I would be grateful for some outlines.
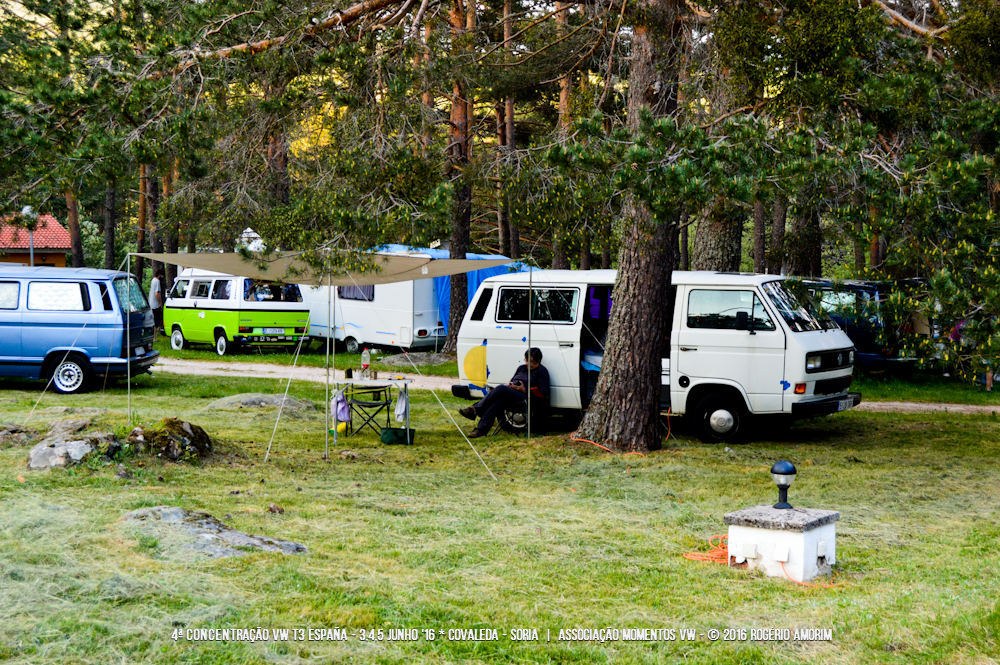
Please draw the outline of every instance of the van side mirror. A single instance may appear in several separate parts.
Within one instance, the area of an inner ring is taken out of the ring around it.
[[[738,311],[736,314],[736,330],[750,330],[750,321],[748,312],[744,311]]]

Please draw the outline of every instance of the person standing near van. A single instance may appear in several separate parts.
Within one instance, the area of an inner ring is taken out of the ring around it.
[[[525,364],[519,366],[508,384],[494,388],[482,399],[472,406],[461,409],[458,413],[471,420],[480,419],[479,423],[469,435],[469,439],[487,436],[496,419],[504,409],[520,404],[528,399],[528,390],[530,390],[532,400],[541,400],[547,405],[550,394],[550,381],[547,369],[541,365],[542,353],[538,348],[533,347],[525,353]]]
[[[163,329],[163,306],[164,304],[163,291],[164,270],[158,269],[155,273],[150,286],[150,303],[154,316],[154,342],[157,332],[165,333]]]

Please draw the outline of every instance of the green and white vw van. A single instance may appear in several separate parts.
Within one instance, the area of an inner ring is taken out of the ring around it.
[[[310,312],[297,285],[262,281],[249,278],[187,268],[179,275],[166,300],[164,312],[164,327],[169,332],[171,348],[175,350],[186,348],[191,343],[212,344],[220,356],[235,352],[245,346],[294,346],[306,336]]]

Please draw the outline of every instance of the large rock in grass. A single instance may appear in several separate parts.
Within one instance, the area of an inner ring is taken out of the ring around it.
[[[205,408],[219,410],[237,410],[252,409],[281,408],[283,412],[302,411],[316,411],[315,405],[310,401],[289,396],[258,393],[247,393],[234,395],[219,399],[208,404]]]
[[[287,554],[307,553],[308,549],[301,544],[260,535],[251,535],[231,528],[209,514],[202,512],[190,512],[177,506],[157,506],[133,511],[122,517],[122,522],[156,539],[157,546],[162,546],[169,551],[174,550],[191,551],[214,558],[238,556],[254,550]]]
[[[65,467],[80,463],[91,454],[103,450],[114,449],[118,444],[117,439],[111,432],[98,432],[87,434],[82,433],[90,424],[90,419],[66,419],[49,422],[48,435],[31,449],[28,456],[28,469],[33,470],[44,470],[57,467]]]
[[[133,430],[128,442],[137,444],[137,453],[150,452],[174,461],[185,459],[200,459],[212,453],[213,445],[211,439],[204,429],[197,425],[174,418],[165,418],[152,427]]]

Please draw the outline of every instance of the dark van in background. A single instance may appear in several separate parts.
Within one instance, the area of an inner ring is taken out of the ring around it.
[[[131,274],[108,270],[41,267],[0,267],[0,376],[52,380],[52,387],[59,393],[75,393],[85,391],[97,376],[125,376],[130,365],[133,376],[148,372],[160,354],[153,350],[153,315],[141,286]]]
[[[904,355],[902,349],[902,339],[912,333],[932,335],[930,323],[912,314],[902,317],[893,315],[886,303],[891,293],[897,288],[897,284],[889,281],[834,280],[805,280],[804,282],[814,299],[831,318],[844,330],[854,343],[857,354],[857,364],[861,369],[869,371],[889,370],[904,373],[912,372],[916,359]]]

